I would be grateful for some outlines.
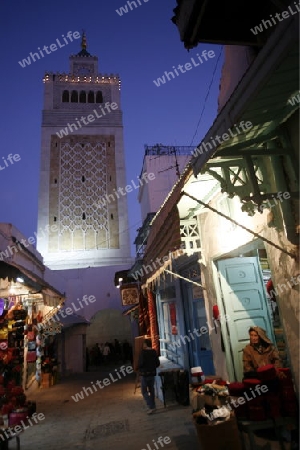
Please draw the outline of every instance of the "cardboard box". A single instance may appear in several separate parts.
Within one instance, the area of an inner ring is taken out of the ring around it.
[[[197,424],[194,418],[194,424],[196,428],[198,438],[200,445],[201,450],[242,450],[242,445],[237,424],[236,419],[233,414],[230,419],[226,421],[216,425],[201,425]]]

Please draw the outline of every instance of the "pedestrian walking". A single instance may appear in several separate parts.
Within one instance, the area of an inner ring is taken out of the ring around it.
[[[158,356],[155,350],[156,349],[152,349],[151,339],[145,339],[143,344],[143,348],[140,354],[138,362],[138,368],[139,374],[141,378],[141,391],[144,399],[147,405],[148,409],[147,413],[151,414],[156,411],[154,385],[157,367],[159,367],[160,363]]]

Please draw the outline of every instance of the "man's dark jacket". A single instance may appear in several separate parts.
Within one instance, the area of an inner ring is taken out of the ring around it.
[[[159,367],[160,363],[158,356],[155,350],[153,349],[143,349],[141,352],[138,363],[139,374],[142,376],[155,376],[156,374],[156,368]]]

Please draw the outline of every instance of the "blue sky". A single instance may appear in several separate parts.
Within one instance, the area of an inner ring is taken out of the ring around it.
[[[59,72],[69,72],[69,56],[80,51],[80,40],[76,40],[22,69],[18,62],[45,45],[49,46],[68,32],[86,30],[89,52],[99,57],[99,72],[104,73],[118,73],[122,81],[121,101],[123,113],[126,168],[128,182],[140,174],[144,153],[144,145],[160,143],[167,145],[197,145],[211,125],[217,114],[217,104],[220,76],[223,60],[222,47],[204,43],[189,52],[184,47],[176,27],[171,21],[176,0],[140,0],[141,6],[120,17],[115,10],[126,4],[125,0],[95,0],[64,2],[56,0],[45,2],[34,0],[27,2],[11,1],[0,4],[1,19],[2,62],[1,79],[2,91],[1,95],[2,105],[0,165],[6,168],[0,171],[0,192],[1,210],[0,221],[13,223],[26,237],[33,236],[37,228],[38,193],[40,160],[41,118],[43,103],[43,76],[46,71]],[[185,65],[204,50],[213,50],[216,56],[159,87],[152,82],[180,64]],[[141,224],[140,208],[137,199],[137,190],[128,195],[129,220],[131,245]],[[216,68],[215,76],[195,138],[192,142],[212,77]],[[8,153],[20,154],[20,160],[13,163],[5,162]],[[221,55],[216,69],[217,59],[221,51]]]

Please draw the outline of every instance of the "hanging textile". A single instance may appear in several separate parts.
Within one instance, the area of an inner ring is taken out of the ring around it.
[[[176,306],[174,302],[170,303],[169,303],[170,321],[171,323],[172,335],[177,335],[178,333],[176,315]]]
[[[142,292],[140,290],[139,299],[139,335],[147,335],[150,333],[149,326],[149,322],[147,312],[147,299],[144,297]]]
[[[148,300],[148,307],[150,323],[150,334],[152,342],[152,346],[156,351],[159,356],[160,354],[160,350],[159,337],[158,330],[157,317],[155,301],[152,291],[151,292],[148,288],[147,292]]]

